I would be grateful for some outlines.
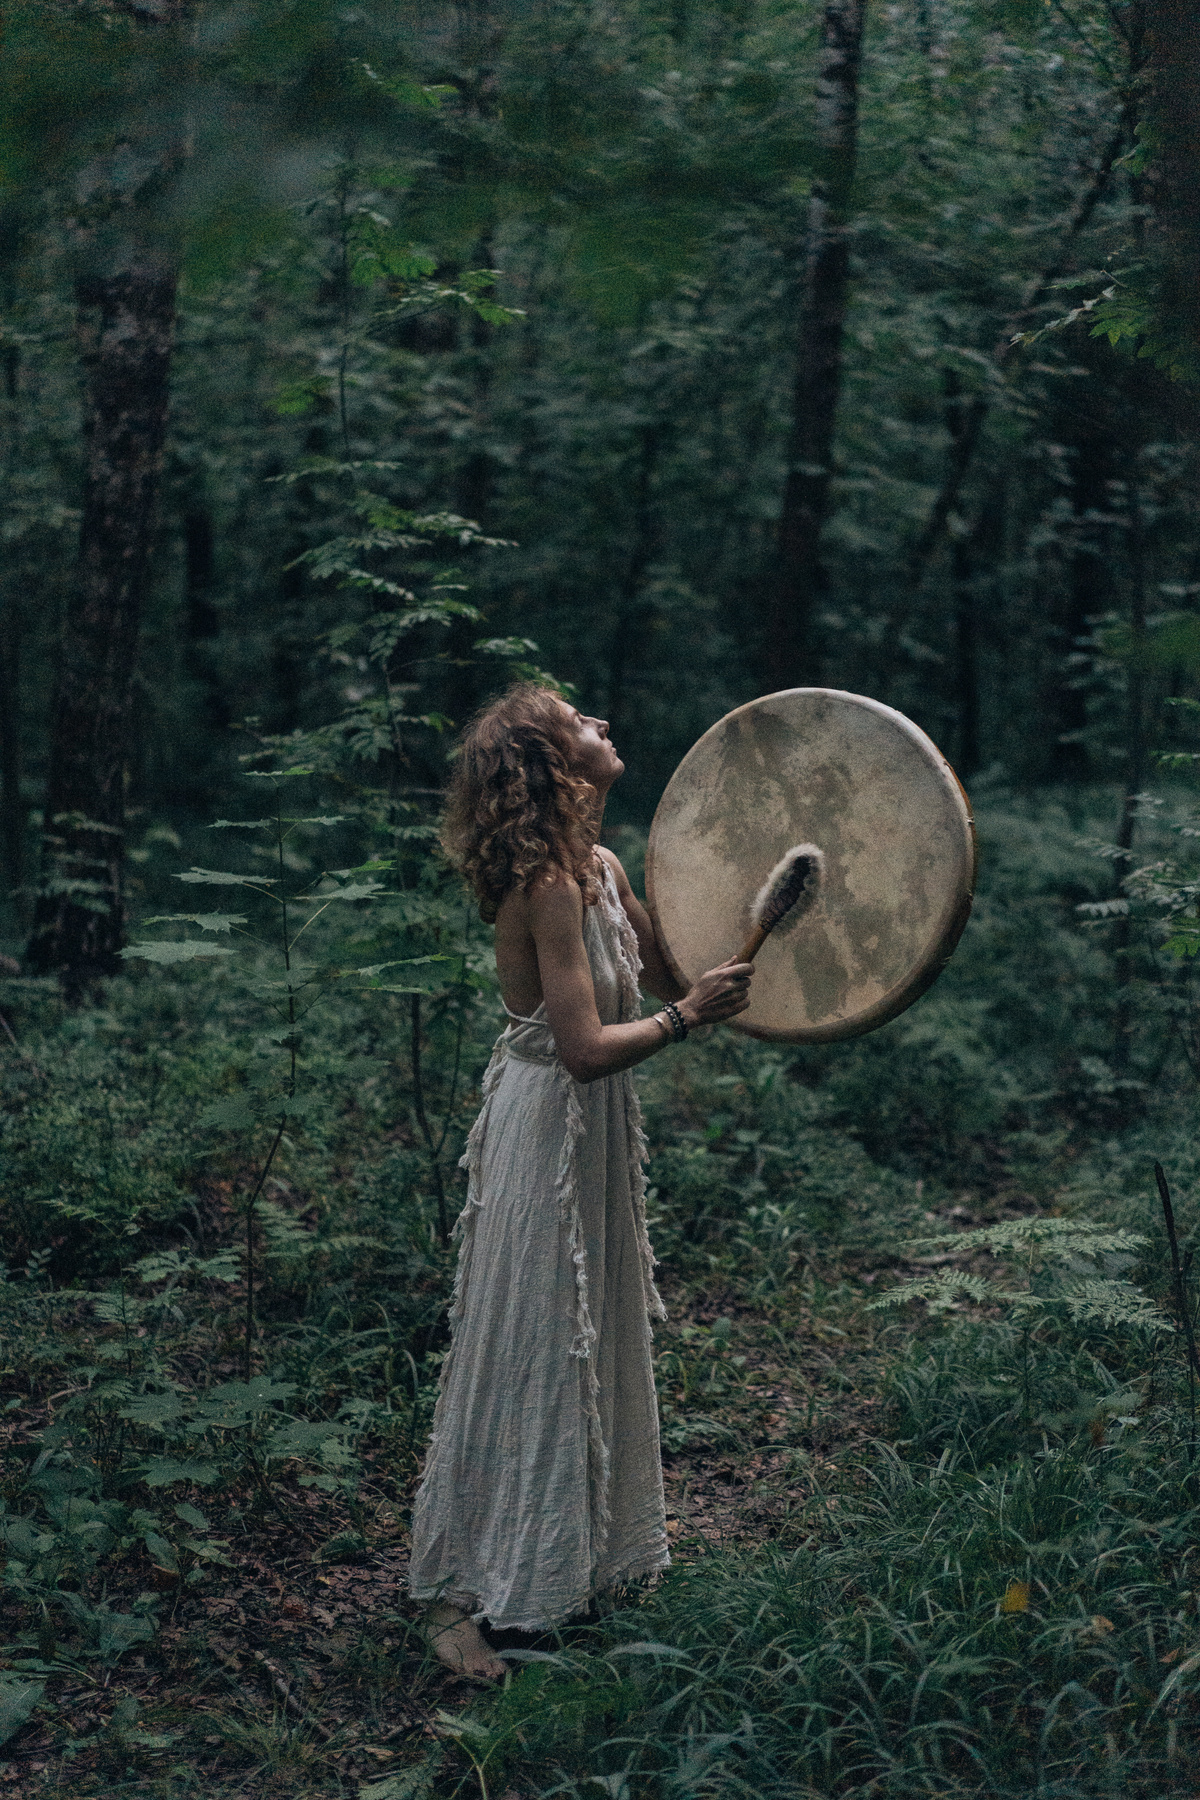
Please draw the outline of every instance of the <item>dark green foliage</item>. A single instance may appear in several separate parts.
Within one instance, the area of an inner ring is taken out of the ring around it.
[[[44,1059],[36,1075],[19,1065],[10,1074],[0,1147],[5,1195],[5,1254],[17,1260],[48,1244],[60,1246],[55,1259],[58,1279],[114,1270],[114,1259],[131,1250],[138,1234],[176,1226],[189,1202],[184,1180],[195,1159],[196,1084],[219,1078],[226,1053],[216,1048],[207,1068],[201,1046],[158,1045],[133,1049],[114,1015],[90,1013],[81,1020],[89,1029],[76,1034],[67,1022],[54,1045],[39,1046]]]
[[[745,1554],[704,1554],[632,1609],[568,1639],[554,1669],[521,1669],[504,1696],[458,1727],[476,1765],[540,1770],[540,1793],[585,1793],[597,1780],[629,1795],[889,1794],[1100,1796],[1121,1789],[1144,1796],[1177,1791],[1195,1776],[1195,1751],[1182,1722],[1195,1702],[1193,1552],[1199,1516],[1194,1475],[1172,1403],[1153,1403],[1154,1370],[1139,1347],[1118,1336],[1042,1343],[1023,1378],[1021,1332],[978,1322],[910,1353],[893,1374],[895,1443],[877,1445],[852,1481],[820,1485],[786,1545]],[[562,1716],[547,1743],[547,1688]],[[588,1703],[569,1708],[572,1681]],[[603,1712],[607,1732],[584,1733]],[[1022,1416],[1022,1390],[1037,1417]]]
[[[28,3],[5,12],[0,109],[0,843],[3,949],[20,958],[33,907],[61,614],[70,583],[83,467],[72,282],[131,236],[182,268],[169,435],[141,646],[127,801],[131,952],[122,975],[73,1012],[50,984],[0,974],[0,1533],[4,1627],[0,1743],[54,1729],[58,1694],[162,1665],[167,1622],[220,1591],[244,1533],[270,1519],[330,1575],[402,1530],[444,1356],[461,1151],[499,1011],[487,934],[433,846],[451,733],[487,693],[543,666],[608,718],[629,767],[607,827],[635,882],[661,785],[698,733],[760,688],[787,450],[814,141],[818,11],[758,3],[406,7],[196,3],[182,29],[133,8]],[[955,759],[979,814],[982,871],[973,920],[947,972],[911,1012],[856,1043],[798,1050],[718,1033],[657,1057],[639,1075],[651,1141],[651,1229],[678,1316],[655,1344],[666,1453],[674,1462],[766,1454],[763,1357],[825,1357],[834,1407],[870,1386],[877,1443],[820,1424],[815,1378],[779,1453],[786,1504],[740,1546],[690,1543],[663,1585],[514,1660],[509,1687],[421,1724],[367,1778],[292,1710],[213,1726],[240,1782],[393,1800],[516,1793],[666,1800],[845,1795],[1157,1800],[1197,1788],[1194,1547],[1200,1474],[1180,1310],[1195,1306],[1197,885],[1190,844],[1191,697],[1199,673],[1194,432],[1176,277],[1160,255],[1175,153],[1154,142],[1144,8],[934,0],[869,11],[850,240],[850,302],[812,661],[796,678],[871,694],[908,711]],[[184,1715],[146,1725],[130,1692],[69,1744],[87,1785],[221,1786]],[[366,1635],[344,1658],[358,1706],[429,1685],[408,1615],[394,1650]],[[1160,1161],[1176,1202],[1179,1286],[1151,1174]]]

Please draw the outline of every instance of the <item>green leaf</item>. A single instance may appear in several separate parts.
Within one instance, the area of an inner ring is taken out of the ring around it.
[[[255,820],[239,821],[220,819],[209,824],[208,829],[251,829],[272,828],[275,821],[269,818]]]
[[[195,1530],[205,1532],[209,1529],[208,1523],[203,1514],[193,1506],[188,1503],[178,1503],[173,1510],[175,1515]]]
[[[61,1589],[57,1591],[59,1602],[72,1618],[83,1638],[83,1654],[96,1657],[110,1668],[135,1644],[145,1642],[154,1635],[155,1626],[152,1620],[144,1616],[114,1612],[105,1605],[92,1607],[79,1594]]]
[[[529,654],[537,653],[539,647],[535,641],[529,638],[517,637],[495,637],[476,641],[473,648],[485,654],[506,658],[523,657]]]
[[[1094,1320],[1105,1325],[1129,1325],[1160,1330],[1173,1330],[1173,1324],[1151,1298],[1129,1282],[1106,1278],[1093,1278],[1072,1282],[1063,1292],[1062,1299],[1073,1319],[1080,1320]]]
[[[366,1539],[357,1531],[349,1530],[333,1537],[313,1553],[312,1560],[326,1563],[348,1562],[353,1563],[361,1560],[367,1549]]]
[[[298,1095],[281,1098],[269,1103],[265,1110],[274,1119],[288,1118],[302,1121],[319,1113],[322,1103],[321,1099],[314,1095]]]
[[[387,891],[382,883],[377,881],[370,881],[365,883],[352,883],[344,887],[325,893],[298,896],[297,900],[309,903],[322,903],[335,900],[354,901],[374,898],[378,895]]]
[[[177,940],[173,941],[135,943],[121,950],[118,954],[124,959],[138,958],[162,965],[167,965],[204,958],[224,957],[233,955],[234,951],[230,948],[209,943],[203,940]]]
[[[421,1763],[397,1771],[378,1781],[369,1782],[359,1786],[357,1800],[426,1800],[432,1794],[437,1776],[444,1759],[445,1752],[441,1747],[429,1750]]]
[[[314,765],[307,764],[291,766],[283,769],[260,771],[245,771],[247,778],[252,778],[278,780],[314,774]]]
[[[194,1272],[206,1279],[232,1283],[240,1279],[241,1271],[237,1251],[232,1248],[224,1248],[211,1257],[197,1260],[194,1264]]]
[[[166,1280],[178,1280],[190,1274],[196,1274],[208,1279],[230,1281],[240,1278],[236,1249],[226,1247],[210,1258],[200,1259],[174,1249],[153,1252],[137,1260],[131,1267],[141,1281],[148,1284]]]
[[[1050,1255],[1069,1259],[1075,1256],[1140,1250],[1147,1241],[1143,1235],[1090,1221],[1036,1216],[1005,1221],[965,1231],[921,1238],[913,1241],[919,1248],[937,1251],[947,1249],[962,1252],[985,1249],[994,1254],[1023,1253],[1032,1247]]]
[[[389,472],[399,470],[403,465],[393,461],[372,460],[354,461],[340,461],[328,457],[310,456],[301,460],[294,469],[282,475],[267,478],[272,482],[293,485],[314,475],[336,475],[355,474],[364,469],[380,470]]]
[[[183,1416],[185,1410],[183,1401],[177,1393],[169,1392],[142,1396],[118,1411],[118,1416],[129,1421],[156,1427],[175,1422]]]
[[[422,956],[400,959],[338,972],[343,977],[355,976],[373,978],[385,970],[402,966],[411,966],[460,961],[458,957],[442,954],[432,954]]]
[[[920,1299],[926,1300],[930,1311],[935,1313],[955,1308],[961,1296],[981,1303],[990,1299],[1011,1299],[1019,1297],[1006,1290],[997,1288],[980,1276],[961,1271],[943,1270],[927,1277],[920,1277],[903,1283],[871,1302],[865,1310],[874,1311]]]
[[[194,914],[156,915],[144,921],[145,926],[169,922],[186,922],[195,924],[204,930],[222,933],[229,933],[233,927],[247,923],[246,916],[215,912],[200,915]]]
[[[356,991],[364,993],[387,993],[399,995],[426,995],[431,991],[423,987],[407,985],[372,983]]]
[[[312,406],[325,394],[327,384],[316,379],[283,382],[276,391],[272,404],[273,410],[281,417],[301,416],[311,410]]]
[[[28,1719],[34,1707],[42,1698],[46,1683],[37,1681],[14,1680],[5,1674],[0,1674],[0,1744],[6,1743]]]
[[[178,1558],[173,1546],[158,1533],[148,1529],[143,1535],[143,1540],[156,1567],[179,1573]]]
[[[253,1415],[273,1410],[278,1403],[295,1393],[295,1384],[272,1381],[268,1376],[253,1377],[249,1383],[237,1381],[224,1383],[209,1389],[195,1407],[194,1417],[205,1424],[227,1429],[243,1424]]]
[[[144,1485],[152,1489],[162,1488],[181,1483],[209,1485],[218,1480],[221,1472],[220,1466],[216,1461],[180,1460],[158,1456],[136,1466],[138,1477]]]
[[[56,1539],[52,1533],[38,1532],[28,1519],[20,1518],[10,1518],[0,1521],[0,1543],[10,1555],[25,1563],[32,1563],[53,1547]]]
[[[239,885],[253,887],[269,886],[275,884],[277,878],[270,878],[256,874],[248,874],[214,871],[193,867],[189,872],[174,875],[174,879],[189,883],[216,885]]]
[[[246,1095],[239,1093],[221,1098],[202,1110],[196,1122],[201,1129],[235,1130],[245,1129],[254,1124],[257,1116]]]

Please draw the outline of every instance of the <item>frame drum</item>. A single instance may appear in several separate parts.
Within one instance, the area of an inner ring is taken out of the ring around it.
[[[737,951],[749,928],[751,905],[771,869],[792,845],[812,843],[824,852],[824,875],[814,906],[776,927],[756,957],[751,1006],[729,1024],[758,1038],[794,1042],[827,1042],[863,1034],[897,1016],[932,984],[950,957],[969,917],[977,862],[971,809],[952,769],[928,737],[902,714],[870,698],[823,688],[797,688],[759,698],[726,715],[701,737],[674,772],[653,819],[646,861],[647,902],[671,970],[685,987]]]

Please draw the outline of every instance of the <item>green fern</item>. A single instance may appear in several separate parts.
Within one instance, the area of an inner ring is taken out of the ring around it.
[[[1045,1217],[1034,1217],[999,1222],[963,1232],[948,1233],[915,1240],[916,1247],[925,1250],[951,1250],[964,1253],[983,1249],[995,1255],[1024,1251],[1039,1251],[1044,1255],[1068,1259],[1079,1255],[1093,1257],[1101,1254],[1135,1252],[1144,1246],[1147,1240],[1140,1234],[1090,1221]]]
[[[1037,1217],[999,1222],[963,1232],[944,1234],[916,1240],[913,1247],[921,1252],[950,1250],[965,1256],[978,1251],[1024,1263],[1025,1286],[1011,1286],[965,1270],[947,1269],[905,1281],[873,1301],[867,1310],[876,1311],[922,1299],[932,1315],[954,1311],[962,1299],[1007,1307],[1013,1313],[1026,1315],[1060,1306],[1076,1324],[1089,1321],[1112,1327],[1130,1326],[1146,1330],[1175,1330],[1174,1325],[1152,1299],[1128,1281],[1101,1273],[1077,1274],[1079,1260],[1131,1255],[1147,1243],[1141,1234],[1084,1220]],[[1033,1278],[1047,1263],[1061,1265],[1053,1274],[1057,1284],[1047,1294],[1033,1291]]]
[[[1154,1330],[1174,1329],[1173,1324],[1150,1297],[1127,1281],[1102,1278],[1085,1278],[1066,1286],[1059,1297],[1074,1320],[1090,1320],[1108,1326],[1130,1325]]]
[[[956,1306],[960,1297],[965,1296],[981,1304],[993,1299],[1011,1298],[1010,1291],[998,1288],[984,1278],[964,1271],[942,1269],[931,1275],[911,1279],[890,1290],[870,1303],[867,1310],[874,1311],[920,1299],[927,1302],[929,1311],[936,1314],[950,1310]]]

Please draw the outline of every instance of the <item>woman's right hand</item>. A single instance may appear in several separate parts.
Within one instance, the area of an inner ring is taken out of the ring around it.
[[[677,1004],[680,1011],[689,1027],[727,1020],[746,1010],[749,1005],[749,988],[754,966],[735,957],[704,974]]]

